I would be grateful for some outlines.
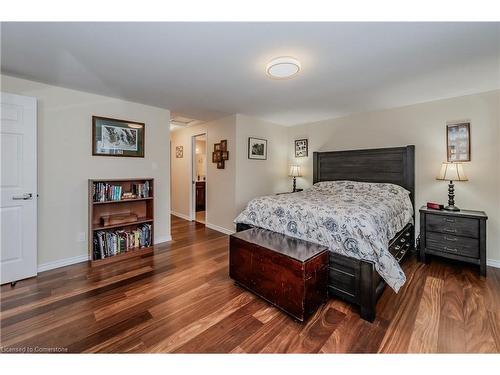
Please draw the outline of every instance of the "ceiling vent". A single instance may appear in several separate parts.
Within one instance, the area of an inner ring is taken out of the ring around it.
[[[180,128],[184,128],[196,125],[203,123],[203,121],[198,120],[179,115],[173,114],[170,121],[170,129],[173,130]]]

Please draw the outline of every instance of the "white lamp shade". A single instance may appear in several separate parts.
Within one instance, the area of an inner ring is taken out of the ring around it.
[[[301,177],[300,166],[296,165],[292,165],[290,166],[289,175],[291,177]]]
[[[463,165],[460,163],[453,163],[443,162],[439,174],[436,179],[438,180],[457,181],[466,181],[468,180],[464,172]]]

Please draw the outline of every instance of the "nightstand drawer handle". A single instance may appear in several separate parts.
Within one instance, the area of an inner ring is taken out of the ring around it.
[[[405,235],[407,237],[411,236],[410,235],[410,232],[406,232]]]
[[[447,251],[456,252],[458,252],[458,250],[454,248],[450,248],[446,246],[443,248]]]
[[[444,239],[448,241],[456,242],[457,240],[457,238],[455,238],[444,236]]]
[[[446,218],[442,220],[446,221],[444,222],[454,223],[457,221],[454,219],[450,219]]]
[[[406,239],[405,238],[401,238],[400,241],[402,243],[406,242]]]
[[[444,233],[445,232],[451,233],[455,233],[458,231],[455,229],[443,228]]]

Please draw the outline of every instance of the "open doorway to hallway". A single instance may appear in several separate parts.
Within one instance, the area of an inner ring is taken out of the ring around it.
[[[192,137],[193,146],[192,149],[192,159],[193,163],[192,172],[193,189],[192,190],[193,198],[192,213],[191,217],[194,217],[195,221],[205,224],[206,220],[206,197],[207,181],[206,177],[207,173],[207,139],[206,134],[201,134]]]

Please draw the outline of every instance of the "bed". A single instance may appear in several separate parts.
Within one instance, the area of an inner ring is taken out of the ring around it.
[[[237,231],[258,227],[329,246],[329,274],[328,289],[329,295],[339,297],[359,306],[361,318],[372,322],[375,318],[376,303],[386,284],[396,291],[404,284],[405,278],[399,264],[410,250],[414,250],[415,237],[414,226],[414,146],[390,148],[323,152],[315,152],[313,162],[313,187],[301,193],[256,198],[250,202],[246,210],[235,219]],[[362,207],[363,213],[348,210],[353,207]],[[341,212],[332,216],[333,207]]]

